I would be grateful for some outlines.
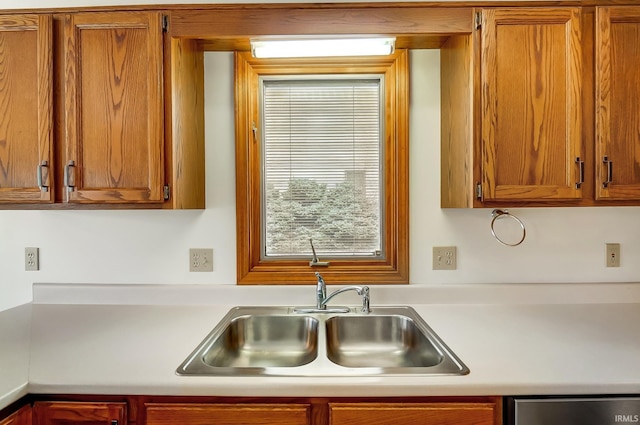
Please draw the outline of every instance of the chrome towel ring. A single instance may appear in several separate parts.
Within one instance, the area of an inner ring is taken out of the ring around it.
[[[494,209],[491,214],[493,218],[492,218],[490,226],[491,232],[494,238],[503,245],[512,247],[520,245],[525,239],[526,235],[526,229],[524,223],[516,216],[505,210],[498,209]],[[497,235],[494,228],[495,223],[498,219],[503,217],[509,217],[515,220],[519,225],[522,231],[522,235],[521,239],[517,242],[513,243],[508,243],[503,240],[499,237]]]

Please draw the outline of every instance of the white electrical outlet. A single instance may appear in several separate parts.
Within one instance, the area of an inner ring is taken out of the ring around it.
[[[621,249],[619,243],[606,243],[606,267],[620,267],[620,261]]]
[[[25,271],[39,271],[39,248],[35,247],[25,247]]]
[[[213,272],[213,249],[201,249],[191,248],[189,251],[189,268],[190,272]]]
[[[448,246],[446,247],[433,247],[433,270],[456,270],[456,246]]]

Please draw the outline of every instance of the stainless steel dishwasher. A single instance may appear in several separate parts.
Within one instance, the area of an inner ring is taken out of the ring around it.
[[[510,425],[611,425],[640,424],[640,396],[619,396],[581,397],[555,397],[543,398],[521,397],[505,397],[505,424]]]

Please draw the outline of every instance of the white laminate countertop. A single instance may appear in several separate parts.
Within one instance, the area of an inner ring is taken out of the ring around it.
[[[45,285],[35,289],[32,310],[28,392],[38,393],[254,396],[414,396],[447,395],[639,394],[640,387],[640,284],[596,284],[546,285],[476,285],[472,288],[393,288],[371,287],[372,305],[410,304],[470,369],[468,376],[306,377],[190,377],[176,375],[175,369],[231,308],[237,305],[295,305],[314,296],[312,288],[282,288],[269,291],[237,288],[97,287],[85,288]],[[357,305],[357,298],[344,297],[347,304]]]
[[[31,305],[27,304],[0,312],[0,409],[27,394],[29,361],[29,350],[31,315]]]

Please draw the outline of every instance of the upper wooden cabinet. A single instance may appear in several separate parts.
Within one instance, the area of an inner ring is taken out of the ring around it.
[[[590,8],[568,7],[508,8],[487,9],[479,12],[477,32],[469,36],[453,36],[442,46],[442,170],[441,207],[640,205],[640,40],[640,6],[612,6]]]
[[[204,51],[196,40],[172,39],[165,35],[164,24],[169,20],[158,11],[107,11],[47,14],[0,14],[0,208],[181,208],[205,208],[204,129]]]
[[[552,199],[577,199],[581,198],[582,140],[582,89],[581,21],[579,8],[535,9],[520,8],[487,10],[482,11],[481,61],[482,153],[482,199],[486,201],[506,200],[521,201]]]
[[[600,7],[596,8],[595,42],[596,118],[596,199],[627,200],[640,200],[640,7]]]
[[[441,49],[442,115],[441,159],[441,207],[468,207],[559,204],[576,204],[582,201],[586,159],[583,144],[583,83],[584,79],[582,33],[583,23],[581,7],[554,8],[550,7],[532,8],[488,8],[477,13],[477,29],[473,34],[450,37]]]
[[[163,62],[162,15],[155,12],[99,12],[67,15],[65,26],[65,131],[65,177],[69,202],[145,203],[163,201],[164,171],[163,84]]]
[[[52,126],[52,93],[53,89],[52,42],[52,17],[48,15],[1,15],[0,20],[0,203],[19,202],[53,202],[53,175],[50,171],[55,164],[53,153]]]

